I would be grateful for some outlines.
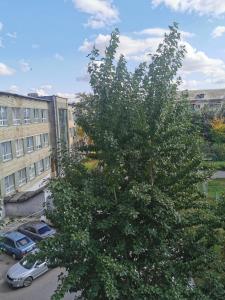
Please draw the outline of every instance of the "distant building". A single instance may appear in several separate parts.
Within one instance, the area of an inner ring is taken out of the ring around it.
[[[188,98],[193,108],[193,109],[198,110],[202,109],[203,107],[207,107],[211,109],[217,109],[222,107],[222,106],[225,102],[225,89],[210,89],[208,90],[188,90]]]
[[[31,94],[25,96],[3,92],[0,92],[0,198],[2,198],[5,204],[10,203],[19,203],[25,199],[32,198],[45,187],[48,178],[54,176],[59,172],[58,168],[56,151],[54,151],[60,143],[65,147],[70,148],[73,143],[73,139],[75,128],[73,117],[73,109],[65,97],[51,96],[40,97],[36,94]],[[20,213],[15,210],[15,206],[8,211],[3,208],[2,215],[16,215]],[[33,212],[32,207],[27,213]]]

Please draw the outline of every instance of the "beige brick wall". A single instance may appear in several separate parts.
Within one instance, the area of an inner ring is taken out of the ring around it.
[[[44,109],[48,109],[48,102],[46,101],[40,100],[35,100],[24,98],[12,96],[1,95],[0,98],[0,106],[14,107],[23,108],[31,108]]]
[[[8,140],[14,140],[20,138],[24,138],[28,136],[32,136],[44,133],[50,133],[50,123],[36,123],[27,125],[12,126],[4,127],[0,127],[0,142],[2,142]]]
[[[5,177],[12,174],[21,169],[27,167],[33,163],[34,163],[50,155],[51,153],[50,149],[51,148],[47,147],[42,149],[24,155],[24,156],[17,158],[12,159],[14,160],[10,160],[5,162],[1,162],[0,165],[0,169],[1,171],[0,176],[0,180]]]

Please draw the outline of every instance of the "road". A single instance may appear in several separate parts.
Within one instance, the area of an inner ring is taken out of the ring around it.
[[[212,177],[212,179],[224,179],[225,177],[225,171],[217,171],[217,173],[216,171]]]
[[[57,286],[57,276],[62,271],[58,268],[53,269],[49,271],[45,274],[34,280],[31,286],[26,288],[13,289],[9,288],[7,284],[4,279],[6,273],[10,266],[17,262],[9,256],[4,254],[0,254],[0,300],[50,300],[51,296],[56,288]],[[63,300],[72,300],[76,299],[75,294],[67,294]]]

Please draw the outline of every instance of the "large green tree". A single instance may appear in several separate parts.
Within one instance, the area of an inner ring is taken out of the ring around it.
[[[110,42],[102,58],[95,47],[90,55],[89,71],[92,90],[91,95],[83,95],[81,101],[77,107],[77,122],[92,142],[78,147],[70,157],[66,156],[64,160],[64,177],[54,179],[51,184],[55,209],[49,216],[52,222],[59,230],[55,238],[45,241],[40,247],[44,250],[38,255],[47,256],[49,261],[66,268],[66,273],[60,277],[58,289],[53,298],[60,299],[66,291],[72,288],[81,292],[83,299],[130,299],[163,299],[225,299],[224,263],[222,259],[223,217],[217,203],[210,203],[199,193],[198,186],[207,176],[200,168],[202,159],[199,147],[199,135],[192,121],[191,112],[185,99],[178,99],[176,90],[181,80],[175,76],[181,66],[185,53],[176,24],[174,24],[158,48],[155,54],[151,56],[151,63],[141,63],[134,72],[129,72],[124,56],[115,59],[119,41],[119,34],[117,30],[112,33]],[[87,169],[83,162],[93,157],[98,163],[94,169]]]

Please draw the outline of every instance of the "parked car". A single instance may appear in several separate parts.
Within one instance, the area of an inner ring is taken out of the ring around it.
[[[11,267],[8,271],[6,275],[6,280],[9,285],[10,286],[15,288],[22,287],[27,287],[31,285],[33,280],[48,271],[48,267],[46,262],[35,261],[29,260],[27,256],[20,261]]]
[[[32,221],[34,222],[29,222],[18,227],[18,231],[24,234],[29,237],[33,240],[35,241],[39,241],[48,237],[53,236],[56,232],[56,230],[52,228],[47,224],[45,222],[39,221]]]
[[[4,233],[0,239],[0,249],[11,255],[15,259],[21,259],[23,256],[32,251],[36,248],[36,243],[31,239],[25,235],[17,231],[11,231],[13,232]]]

